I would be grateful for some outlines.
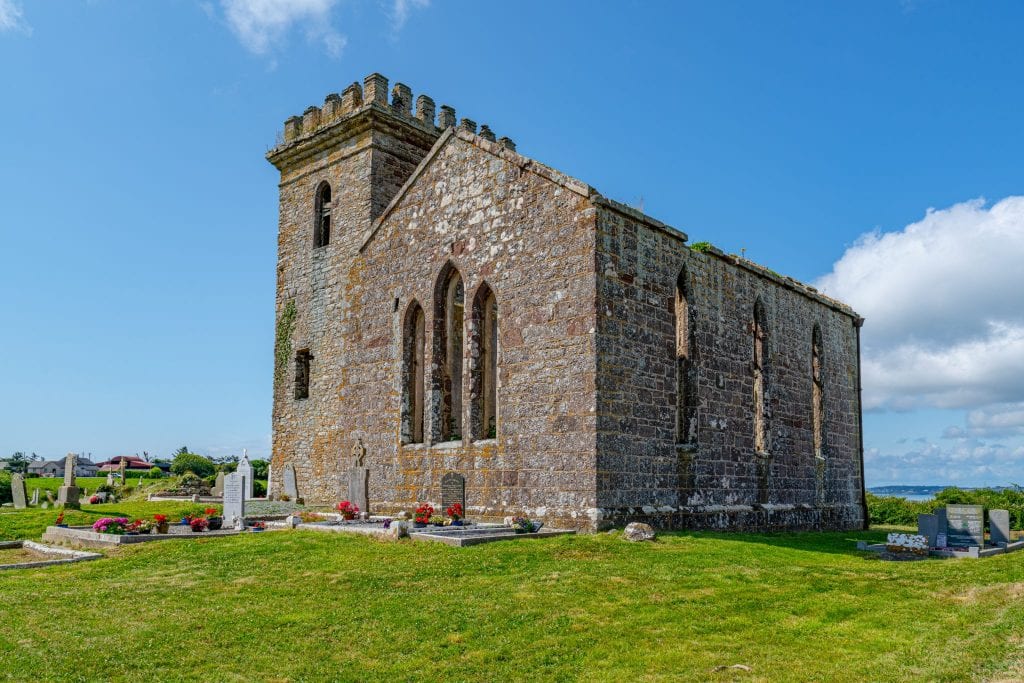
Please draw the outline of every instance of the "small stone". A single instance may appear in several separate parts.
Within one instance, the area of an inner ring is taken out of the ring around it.
[[[656,535],[654,529],[646,523],[632,522],[625,527],[624,533],[625,539],[632,542],[647,541],[654,540]]]
[[[405,520],[393,519],[387,531],[391,537],[396,539],[408,537],[409,533],[409,523]]]

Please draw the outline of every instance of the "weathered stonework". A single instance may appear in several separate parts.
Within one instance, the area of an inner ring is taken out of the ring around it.
[[[444,104],[437,127],[433,100],[397,83],[388,102],[387,80],[375,74],[286,123],[284,140],[267,157],[281,171],[277,311],[279,335],[275,355],[272,471],[277,479],[291,463],[306,502],[336,502],[348,491],[349,453],[359,438],[365,443],[372,512],[406,510],[419,501],[439,502],[442,476],[452,471],[464,476],[467,514],[498,519],[521,511],[555,526],[594,529],[635,520],[663,528],[799,529],[860,527],[864,520],[860,426],[858,316],[847,307],[789,279],[714,249],[691,250],[683,234],[517,152],[512,141],[464,119]],[[444,287],[455,272],[461,279],[465,304],[460,366],[461,425],[450,441],[437,442],[452,429],[439,423],[453,397],[444,380]],[[497,306],[497,381],[493,435],[474,406],[481,392],[479,322],[469,310],[490,289]],[[423,438],[415,444],[404,418],[410,414],[407,319],[422,308]],[[315,192],[323,181],[331,185],[330,242],[314,248]],[[311,355],[308,398],[296,398],[294,357],[305,350]],[[687,359],[677,360],[678,290],[685,279]],[[819,394],[812,387],[812,341],[815,325],[820,329]],[[753,367],[754,334],[760,335],[762,370]],[[681,434],[678,399],[685,384],[686,426]],[[752,324],[757,300],[764,319],[759,329]],[[753,434],[760,429],[766,446],[757,453]]]

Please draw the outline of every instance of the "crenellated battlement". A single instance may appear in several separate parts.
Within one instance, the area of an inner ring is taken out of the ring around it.
[[[333,93],[327,95],[322,106],[310,106],[300,115],[289,117],[284,124],[283,143],[277,146],[272,152],[314,135],[341,120],[371,108],[382,110],[429,132],[439,133],[449,128],[454,128],[479,135],[485,139],[502,145],[511,150],[515,150],[515,144],[510,138],[503,136],[498,138],[487,124],[481,125],[478,134],[476,121],[464,117],[459,123],[455,109],[448,105],[441,105],[438,113],[434,99],[422,93],[414,99],[412,89],[407,85],[397,81],[388,92],[389,79],[378,73],[373,73],[364,78],[362,84],[354,82],[345,88],[341,94]]]

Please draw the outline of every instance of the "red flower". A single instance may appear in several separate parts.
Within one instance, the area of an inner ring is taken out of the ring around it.
[[[154,520],[158,523],[162,523],[167,522],[168,518],[166,515],[160,514],[154,514],[153,516]]]
[[[215,508],[206,508],[204,511],[206,515],[211,516],[215,516],[218,514],[218,510]]]

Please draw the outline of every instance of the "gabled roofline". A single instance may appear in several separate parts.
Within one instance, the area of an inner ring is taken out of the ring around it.
[[[365,233],[358,251],[362,253],[383,224],[426,169],[439,155],[441,151],[453,138],[457,138],[475,146],[526,171],[531,172],[565,189],[589,200],[594,204],[625,215],[651,227],[668,233],[684,242],[688,239],[686,234],[633,208],[607,198],[590,185],[499,144],[463,130],[449,128],[444,131],[424,158],[382,212]]]

